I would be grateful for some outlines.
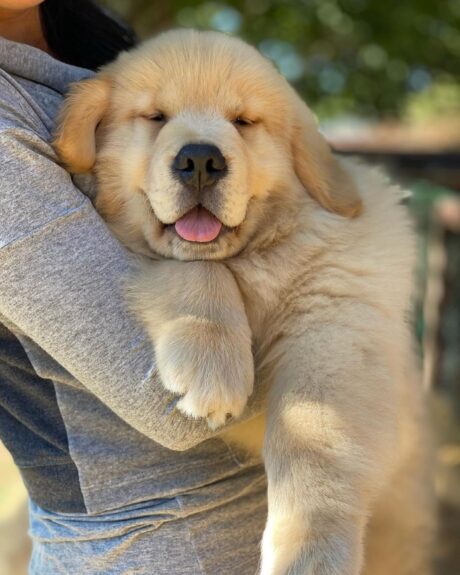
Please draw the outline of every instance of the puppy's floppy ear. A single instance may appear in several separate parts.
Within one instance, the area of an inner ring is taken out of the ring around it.
[[[53,145],[58,155],[70,172],[75,173],[87,172],[93,167],[96,156],[96,145],[95,134],[97,126],[103,117],[108,107],[111,86],[109,77],[105,75],[97,75],[96,77],[73,84],[59,114]]]
[[[358,216],[362,210],[362,203],[350,176],[334,156],[327,142],[319,132],[312,114],[300,98],[294,93],[294,115],[291,138],[291,146],[295,171],[298,177],[310,195],[320,203],[326,210],[351,218]]]

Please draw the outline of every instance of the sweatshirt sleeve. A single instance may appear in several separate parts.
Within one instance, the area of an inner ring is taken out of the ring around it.
[[[119,244],[94,209],[89,199],[77,189],[68,173],[57,164],[51,146],[31,130],[13,127],[0,132],[0,312],[120,417],[134,428],[160,444],[174,450],[185,450],[213,436],[205,422],[188,419],[172,407],[175,398],[162,387],[156,372],[151,342],[140,324],[126,307],[122,284],[130,270],[132,255]],[[260,411],[263,393],[260,389],[251,399],[245,418],[251,417]]]

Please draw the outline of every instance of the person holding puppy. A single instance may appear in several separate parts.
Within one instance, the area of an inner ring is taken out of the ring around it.
[[[150,340],[126,306],[121,283],[133,264],[131,254],[117,242],[91,205],[91,180],[72,178],[59,164],[49,142],[60,103],[70,84],[82,79],[135,43],[133,32],[88,0],[0,0],[0,437],[14,457],[30,495],[30,531],[33,542],[31,575],[102,574],[135,573],[148,575],[219,573],[244,575],[256,572],[266,512],[265,477],[260,458],[233,451],[203,421],[188,419],[174,408],[175,398],[159,384]],[[249,417],[260,411],[264,393],[256,388],[244,416]]]

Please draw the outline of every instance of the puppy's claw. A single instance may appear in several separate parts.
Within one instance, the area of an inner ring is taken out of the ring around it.
[[[208,409],[202,406],[200,409],[200,402],[195,399],[192,393],[186,393],[178,402],[176,407],[184,414],[195,419],[207,417]]]
[[[221,409],[217,409],[212,407],[195,393],[190,392],[178,400],[176,407],[184,414],[195,419],[201,418],[205,418],[210,429],[215,430],[228,423],[231,419],[240,415],[244,409],[247,401],[237,402],[235,401],[232,406],[229,405]],[[219,399],[218,403],[222,403]]]
[[[227,423],[228,419],[227,415],[230,414],[220,411],[211,413],[207,415],[207,423],[209,428],[214,431],[215,430]]]

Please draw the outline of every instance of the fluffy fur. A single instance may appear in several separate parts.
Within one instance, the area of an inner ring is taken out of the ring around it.
[[[97,207],[122,241],[135,252],[147,256],[140,275],[133,283],[131,297],[152,338],[164,387],[182,396],[177,408],[194,417],[206,417],[214,428],[224,423],[228,414],[239,417],[253,388],[254,369],[259,382],[270,386],[266,416],[222,430],[227,438],[255,448],[266,421],[264,456],[268,479],[269,516],[262,543],[261,575],[426,575],[429,571],[429,545],[432,523],[432,507],[421,387],[406,316],[410,299],[414,249],[412,229],[397,188],[388,185],[381,173],[335,157],[318,131],[309,110],[271,64],[245,43],[216,33],[169,32],[124,55],[93,78],[76,85],[64,105],[54,146],[72,172],[94,170],[98,181]],[[212,188],[193,194],[172,176],[170,166],[180,147],[193,141],[218,145],[229,165],[228,175]],[[202,244],[184,241],[176,234],[173,223],[200,202],[225,225],[217,240]]]

